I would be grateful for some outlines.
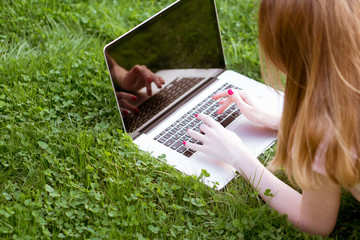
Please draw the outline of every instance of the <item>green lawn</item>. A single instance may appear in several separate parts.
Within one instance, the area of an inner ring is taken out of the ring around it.
[[[285,216],[281,216],[264,203],[242,178],[235,179],[222,191],[211,190],[193,177],[186,176],[138,149],[121,129],[120,119],[102,52],[103,46],[172,2],[172,0],[90,0],[86,1],[64,0],[1,0],[0,6],[0,239],[207,239],[234,239],[241,238],[286,239],[311,238],[288,223]],[[260,81],[261,77],[258,55],[256,16],[257,9],[256,0],[218,0],[218,9],[228,67]],[[348,239],[359,238],[359,203],[348,194],[344,192],[338,225],[331,237],[337,239]],[[274,153],[271,148],[263,162]]]

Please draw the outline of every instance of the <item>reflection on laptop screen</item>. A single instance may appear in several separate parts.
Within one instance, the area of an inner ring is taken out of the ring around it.
[[[167,9],[134,29],[113,42],[106,47],[105,53],[111,76],[117,94],[119,105],[126,104],[125,95],[117,93],[121,92],[127,91],[118,84],[123,72],[129,71],[136,65],[144,65],[155,74],[158,70],[171,69],[194,69],[225,68],[225,64],[218,26],[217,18],[213,0],[180,0]],[[139,106],[140,111],[137,113],[122,112],[123,119],[127,132],[134,132],[145,121],[151,118],[151,114],[161,111],[161,109],[156,109],[159,103],[169,102],[178,98],[173,96],[174,99],[160,95],[167,89],[164,88]],[[181,89],[189,88],[203,79],[181,79],[179,82]],[[149,103],[150,100],[159,102],[154,105]],[[133,84],[138,84],[135,80]]]

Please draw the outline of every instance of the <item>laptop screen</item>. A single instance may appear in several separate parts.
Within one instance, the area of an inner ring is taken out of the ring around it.
[[[135,86],[123,88],[121,84],[122,78],[137,65],[144,66],[153,73],[165,69],[198,69],[225,68],[225,62],[223,54],[214,0],[179,0],[168,8],[146,21],[122,36],[105,47],[105,53],[110,73],[119,103],[125,126],[126,132],[134,132],[139,126],[131,125],[130,120],[132,115],[137,115],[139,108],[133,109],[126,108],[127,104],[132,103],[129,95],[123,94],[123,92],[132,94],[131,89],[135,89]],[[134,78],[133,85],[139,84],[139,79]],[[151,87],[156,88],[154,82]]]

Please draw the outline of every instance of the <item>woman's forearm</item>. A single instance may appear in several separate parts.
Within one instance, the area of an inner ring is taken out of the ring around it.
[[[243,175],[249,182],[258,192],[262,199],[281,214],[285,214],[288,215],[288,220],[297,226],[300,216],[300,211],[301,207],[302,195],[291,187],[279,179],[258,161],[256,159],[257,163],[252,166],[251,165],[242,171],[238,170],[243,173]],[[239,167],[236,169],[240,169]]]
[[[268,203],[270,207],[276,210],[281,214],[286,214],[290,222],[303,231],[313,234],[327,235],[331,233],[336,223],[337,215],[340,202],[340,187],[332,182],[327,177],[322,177],[322,184],[320,189],[303,189],[301,194],[297,191],[279,179],[255,158],[253,160],[234,165],[257,191],[264,201]],[[243,168],[243,172],[239,170]],[[253,158],[253,156],[248,156]]]

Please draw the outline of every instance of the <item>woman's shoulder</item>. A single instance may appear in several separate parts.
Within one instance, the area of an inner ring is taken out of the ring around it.
[[[328,148],[329,138],[332,135],[327,135],[323,140],[319,146],[316,152],[312,166],[312,170],[315,172],[320,174],[324,176],[327,176],[325,163],[326,165],[326,152]],[[360,182],[349,188],[348,189],[356,199],[360,202]],[[352,152],[351,150],[354,160],[358,158],[358,153],[357,155],[353,148]]]

